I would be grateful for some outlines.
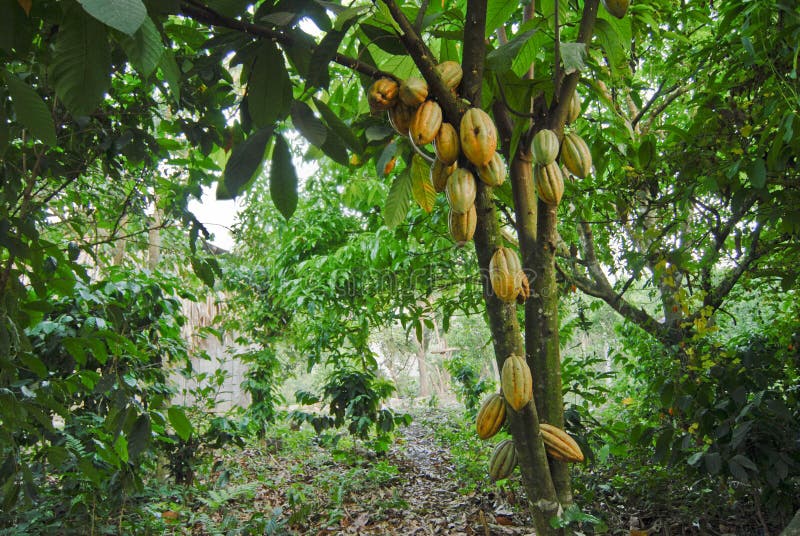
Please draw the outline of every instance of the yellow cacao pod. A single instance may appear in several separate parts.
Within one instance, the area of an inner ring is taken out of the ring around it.
[[[482,439],[488,439],[494,436],[502,427],[505,421],[506,413],[506,404],[502,395],[495,393],[486,399],[479,411],[476,421],[476,427],[478,436]]]
[[[589,149],[585,141],[578,135],[574,133],[568,133],[564,138],[561,154],[563,163],[572,174],[582,179],[591,174],[592,158]]]
[[[540,165],[546,165],[555,161],[560,148],[560,143],[556,133],[548,129],[541,129],[534,137],[531,144],[531,149],[534,163]]]
[[[458,168],[448,177],[445,190],[448,202],[452,210],[458,213],[466,213],[474,204],[477,191],[477,187],[474,176],[469,170],[462,168]]]
[[[401,102],[397,102],[388,112],[389,123],[396,132],[404,136],[408,136],[411,121],[417,109],[407,106]]]
[[[470,162],[477,166],[487,165],[497,150],[497,129],[490,116],[480,108],[471,108],[463,114],[460,125],[460,134],[461,150]]]
[[[432,184],[436,192],[439,193],[445,191],[448,177],[456,170],[458,164],[454,163],[448,166],[436,158],[431,166],[430,179]]]
[[[395,81],[389,78],[380,78],[373,83],[368,92],[368,100],[370,108],[373,112],[384,111],[393,107],[398,100],[399,84]]]
[[[462,246],[473,238],[476,227],[477,219],[476,206],[473,204],[466,213],[460,213],[450,210],[448,219],[449,229],[452,238],[458,246]]]
[[[534,166],[534,181],[539,198],[544,202],[551,205],[558,205],[564,193],[564,180],[562,171],[556,162],[543,166]]]
[[[417,109],[409,127],[409,135],[413,143],[418,146],[425,145],[432,142],[438,133],[442,123],[442,112],[439,104],[434,101],[427,100]]]
[[[489,475],[494,481],[509,478],[517,464],[517,453],[514,444],[512,440],[504,440],[496,446],[490,458],[489,465]]]
[[[408,106],[415,108],[422,104],[426,99],[428,95],[428,85],[426,81],[420,78],[412,77],[403,81],[399,86],[399,98],[401,102]]]
[[[493,255],[490,261],[490,280],[493,291],[500,299],[506,302],[513,302],[516,298],[520,290],[522,268],[518,255],[514,250],[504,247],[499,247]]]
[[[540,423],[540,429],[545,447],[548,454],[555,459],[564,462],[583,462],[584,456],[578,444],[569,434],[557,427],[544,423]]]
[[[622,19],[625,15],[629,6],[630,0],[601,0],[606,10],[612,15],[620,19]]]
[[[434,141],[434,147],[437,158],[447,165],[452,164],[456,162],[460,151],[459,135],[451,123],[443,122]]]
[[[581,108],[581,100],[580,96],[577,91],[574,91],[570,100],[567,118],[567,122],[570,123],[574,122],[580,116]]]
[[[487,165],[477,167],[478,176],[483,182],[489,186],[496,187],[500,186],[504,183],[507,176],[507,168],[500,154],[496,152],[495,153],[490,161]]]
[[[463,71],[461,65],[454,61],[445,61],[435,67],[436,71],[444,83],[444,85],[452,90],[455,90],[461,82],[463,75]]]
[[[508,403],[514,410],[519,411],[531,401],[533,396],[532,391],[532,377],[530,369],[524,358],[512,354],[508,356],[503,365],[501,373],[501,383],[504,397]]]

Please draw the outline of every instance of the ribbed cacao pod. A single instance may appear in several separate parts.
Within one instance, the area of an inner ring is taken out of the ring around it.
[[[521,305],[530,297],[531,291],[529,281],[523,270],[521,273],[520,284],[520,291],[516,299],[517,303]]]
[[[448,177],[445,190],[448,202],[452,210],[459,213],[466,213],[474,204],[477,191],[477,187],[474,176],[469,170],[462,168],[458,168]]]
[[[445,191],[448,177],[456,170],[458,164],[454,163],[448,166],[436,158],[431,166],[430,179],[432,184],[436,192],[439,193]]]
[[[404,136],[408,136],[411,121],[417,109],[415,108],[407,106],[401,102],[397,102],[388,112],[389,123],[396,132]]]
[[[460,134],[461,150],[470,162],[477,166],[487,165],[497,150],[497,129],[490,116],[480,108],[471,108],[463,114],[460,125]]]
[[[477,213],[474,203],[466,213],[460,213],[450,210],[448,219],[449,229],[452,238],[459,247],[462,246],[473,238],[476,227],[477,219]]]
[[[409,127],[409,135],[413,143],[418,146],[422,146],[432,142],[438,133],[442,123],[442,112],[439,104],[434,101],[428,100],[423,103],[416,111]]]
[[[562,171],[556,162],[543,166],[534,166],[534,181],[539,198],[544,202],[551,205],[558,205],[564,193],[564,180]]]
[[[512,440],[507,439],[499,443],[495,448],[490,458],[489,465],[489,475],[494,481],[509,478],[517,464],[517,453],[514,444]]]
[[[540,429],[545,447],[548,454],[555,459],[564,462],[583,462],[584,456],[579,446],[575,440],[563,430],[557,427],[544,423],[540,423]]]
[[[501,373],[501,384],[504,396],[509,405],[518,412],[520,410],[532,400],[532,377],[530,369],[524,358],[512,354],[507,357],[503,365]]]
[[[612,15],[620,19],[622,19],[625,15],[629,6],[630,0],[601,0],[606,10]]]
[[[422,104],[426,99],[428,95],[428,83],[423,79],[415,77],[411,77],[403,81],[399,86],[399,97],[400,101],[408,106],[415,108]]]
[[[461,81],[463,76],[463,71],[461,65],[454,61],[446,61],[437,65],[435,69],[442,80],[445,86],[453,90],[457,88]]]
[[[581,100],[580,96],[577,91],[574,91],[570,100],[567,118],[567,122],[570,123],[574,122],[580,116],[581,108]]]
[[[578,135],[574,133],[568,133],[564,138],[561,154],[563,163],[572,174],[582,179],[591,174],[592,158],[589,149],[585,141]]]
[[[434,141],[434,148],[437,158],[446,164],[452,164],[456,162],[460,151],[459,135],[451,123],[443,122]]]
[[[560,148],[560,143],[556,133],[548,129],[542,129],[535,135],[531,144],[531,149],[534,163],[540,165],[546,165],[555,161]]]
[[[496,152],[495,153],[490,161],[487,165],[477,167],[478,176],[487,186],[497,187],[502,185],[506,179],[507,175],[507,168],[500,154]]]
[[[393,107],[398,100],[399,84],[395,81],[389,78],[380,78],[373,83],[368,92],[368,100],[370,108],[373,112],[384,111]]]
[[[485,400],[478,413],[476,421],[476,427],[478,436],[482,439],[488,439],[494,436],[502,427],[505,421],[506,411],[506,404],[502,395],[495,393]]]
[[[516,298],[520,290],[522,268],[518,255],[514,250],[504,247],[499,247],[493,255],[490,261],[490,280],[493,291],[500,299],[506,302],[513,302]]]

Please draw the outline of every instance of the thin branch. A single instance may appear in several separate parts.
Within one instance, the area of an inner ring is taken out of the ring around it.
[[[426,14],[429,4],[429,0],[422,0],[418,13],[413,26],[413,27],[418,35],[421,32],[425,14]]]
[[[183,0],[180,7],[181,13],[197,21],[208,25],[230,29],[256,37],[269,39],[284,46],[289,47],[297,45],[296,40],[289,34],[268,27],[231,18],[221,14],[209,7],[194,0]],[[333,62],[373,78],[386,77],[396,79],[395,75],[380,70],[354,58],[337,53],[333,57]]]
[[[561,74],[560,65],[561,61],[560,40],[559,0],[555,0],[554,27],[555,25],[554,43],[555,47],[554,54],[554,93],[558,96],[561,80]]]
[[[650,118],[647,123],[647,129],[649,129],[653,121],[673,102],[678,98],[683,95],[689,92],[691,88],[689,86],[685,86],[680,88],[676,90],[668,96],[666,100],[653,111]]]

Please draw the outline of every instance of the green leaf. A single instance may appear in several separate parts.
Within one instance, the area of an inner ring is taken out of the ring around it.
[[[234,148],[224,170],[224,181],[226,190],[230,196],[237,196],[243,187],[250,182],[262,163],[268,142],[272,134],[272,128],[263,128],[250,135],[246,140]]]
[[[419,155],[415,154],[412,159],[411,168],[412,193],[413,197],[420,207],[427,213],[431,213],[435,205],[436,199],[436,192],[430,180],[430,167],[424,159]]]
[[[610,67],[613,75],[617,75],[626,69],[627,58],[625,50],[622,45],[621,38],[616,29],[611,23],[603,19],[597,19],[594,32],[597,37],[598,41],[605,52]]]
[[[119,458],[123,463],[127,463],[129,458],[128,447],[127,440],[124,435],[119,435],[115,441],[113,447],[115,452]]]
[[[283,56],[275,44],[268,41],[261,48],[252,68],[248,82],[247,92],[248,98],[248,109],[255,125],[259,127],[268,127],[287,116],[293,99],[293,88],[287,72]]]
[[[55,126],[52,116],[45,103],[35,90],[17,77],[6,71],[4,75],[18,121],[29,130],[37,138],[48,145],[53,146],[57,145]]]
[[[403,55],[407,53],[405,48],[397,34],[384,28],[369,24],[362,24],[358,27],[366,36],[365,44],[373,44],[389,54],[396,55]]]
[[[384,148],[376,162],[376,174],[381,177],[385,176],[384,170],[386,169],[386,166],[392,158],[396,155],[398,147],[397,142],[393,141]]]
[[[333,131],[350,150],[359,154],[363,152],[363,147],[352,131],[331,109],[326,103],[314,97],[313,101],[318,110],[327,124]]]
[[[411,194],[411,176],[408,168],[407,168],[396,177],[390,188],[384,208],[383,214],[386,225],[390,228],[394,228],[404,220],[410,206]]]
[[[721,469],[721,456],[717,451],[712,453],[708,453],[703,456],[703,460],[706,471],[711,475],[715,475],[719,473]]]
[[[196,256],[191,256],[191,265],[194,272],[197,276],[204,284],[213,289],[215,282],[215,276],[214,271],[211,266],[206,260]]]
[[[106,27],[79,9],[71,9],[60,26],[53,54],[53,61],[51,72],[56,93],[73,115],[87,115],[97,108],[110,86],[111,58]]]
[[[338,49],[348,30],[357,19],[355,16],[345,20],[340,29],[338,19],[336,25],[337,29],[328,32],[314,49],[310,60],[308,76],[306,79],[307,86],[322,88],[327,90],[330,82],[329,65],[337,53]]]
[[[586,45],[582,43],[561,43],[561,58],[564,68],[565,74],[570,74],[577,71],[581,71],[586,69],[586,64],[587,54]]]
[[[101,22],[111,27],[129,35],[133,35],[140,27],[146,18],[147,12],[146,8],[141,0],[77,0],[83,7],[85,11]]]
[[[520,51],[532,36],[536,33],[536,29],[531,29],[515,37],[505,44],[487,54],[486,60],[488,68],[496,72],[502,73],[511,69],[514,61]]]
[[[315,116],[313,111],[305,102],[294,100],[291,106],[291,112],[292,122],[295,127],[311,144],[320,147],[325,141],[327,137],[327,129],[320,119]]]
[[[288,144],[282,135],[276,135],[275,146],[273,152],[270,174],[270,191],[272,199],[278,209],[287,220],[291,218],[296,209],[298,201],[298,196],[297,192],[298,182],[297,174],[292,162],[292,156]]]
[[[193,428],[182,407],[172,406],[168,408],[168,416],[169,422],[181,439],[188,440],[193,431]]]
[[[762,159],[756,159],[751,165],[748,173],[754,188],[761,189],[765,187],[767,178],[766,171],[766,162]]]
[[[159,66],[165,49],[157,28],[150,18],[146,17],[143,23],[133,36],[129,37],[125,37],[120,40],[121,45],[135,69],[145,78],[149,76]]]
[[[655,145],[652,136],[649,135],[643,139],[639,147],[638,152],[639,167],[642,169],[647,169],[653,161],[655,157]]]
[[[181,72],[173,54],[168,48],[163,51],[159,65],[164,78],[172,91],[174,101],[180,104],[181,86],[180,82],[181,76]]]
[[[150,418],[146,413],[139,416],[134,423],[128,435],[128,452],[131,459],[136,459],[140,453],[145,451],[150,442],[152,432]]]
[[[510,20],[512,15],[516,10],[521,8],[520,3],[515,1],[507,0],[488,0],[486,8],[486,16],[485,37],[489,37],[495,30]]]

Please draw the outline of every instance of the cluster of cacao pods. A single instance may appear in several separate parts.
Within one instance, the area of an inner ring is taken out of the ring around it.
[[[477,434],[482,439],[489,439],[499,432],[506,420],[507,405],[516,411],[520,411],[532,401],[532,377],[530,369],[524,358],[511,354],[504,362],[501,373],[502,394],[494,393],[485,400],[478,413],[476,421]],[[574,439],[561,429],[545,423],[540,423],[540,431],[547,454],[554,459],[565,462],[581,462],[584,458],[582,451]],[[492,479],[497,480],[510,477],[517,462],[517,454],[512,440],[504,440],[496,446],[489,461],[489,474]]]
[[[497,151],[498,134],[496,127],[490,116],[480,108],[470,108],[463,115],[458,127],[443,121],[442,110],[437,102],[428,98],[428,86],[424,79],[413,77],[400,82],[387,78],[382,78],[373,83],[367,96],[372,112],[387,111],[390,124],[400,135],[407,136],[418,147],[433,143],[436,157],[430,168],[430,180],[437,194],[445,191],[450,209],[448,222],[451,236],[459,246],[471,240],[475,232],[477,217],[474,203],[477,191],[477,178],[490,186],[500,186],[507,177],[507,166]],[[462,79],[463,72],[458,62],[446,61],[436,66],[436,71],[445,85],[455,93]],[[459,167],[459,157],[463,155],[462,163],[470,162],[473,168]]]
[[[591,173],[592,159],[587,143],[577,134],[571,131],[565,134],[563,141],[559,141],[557,134],[549,129],[541,129],[534,137],[531,143],[531,149],[534,165],[534,181],[538,196],[544,202],[551,205],[558,205],[564,193],[564,179],[568,172],[581,179],[586,177]],[[568,112],[567,121],[572,124],[580,115],[580,98],[577,93],[573,93]],[[556,161],[560,152],[562,167]]]
[[[521,304],[530,296],[530,286],[529,281],[523,270],[519,257],[515,251],[509,248],[501,246],[496,250],[491,259],[489,269],[491,286],[496,296],[503,301],[510,303],[516,301]]]

